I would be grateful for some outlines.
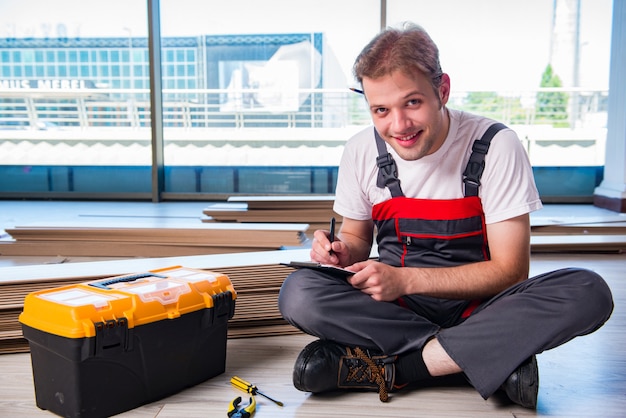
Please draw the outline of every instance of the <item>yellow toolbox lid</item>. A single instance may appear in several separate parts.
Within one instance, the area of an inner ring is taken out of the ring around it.
[[[225,274],[177,266],[140,273],[120,276],[67,286],[33,292],[26,296],[23,311],[18,318],[22,324],[53,334],[70,338],[92,337],[96,335],[95,324],[125,318],[129,328],[165,319],[173,319],[190,312],[214,307],[214,296],[229,292],[232,299],[236,299],[236,293],[229,278]]]

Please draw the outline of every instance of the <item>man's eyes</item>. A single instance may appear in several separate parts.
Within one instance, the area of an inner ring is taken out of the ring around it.
[[[409,107],[413,107],[421,105],[424,101],[421,99],[419,99],[415,98],[417,99],[411,99],[406,102],[406,106]],[[388,113],[389,109],[390,108],[379,107],[377,108],[373,108],[372,111],[375,114],[381,114]]]

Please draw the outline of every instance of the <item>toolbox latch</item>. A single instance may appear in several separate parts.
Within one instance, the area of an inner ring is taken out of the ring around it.
[[[132,350],[132,340],[131,336],[132,330],[128,326],[128,320],[125,318],[120,318],[94,323],[96,332],[95,341],[96,356],[103,356],[114,355],[126,351]]]
[[[234,315],[235,305],[235,301],[233,300],[231,291],[226,291],[218,294],[212,295],[213,305],[213,309],[208,310],[203,321],[203,326],[211,326],[225,316],[227,317],[227,320],[231,319]]]
[[[227,291],[214,295],[213,294],[213,299],[216,315],[217,318],[227,315],[227,318],[230,319],[234,316],[235,302],[233,299],[231,291]]]

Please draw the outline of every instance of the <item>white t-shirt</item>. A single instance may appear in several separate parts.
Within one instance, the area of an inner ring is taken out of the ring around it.
[[[483,117],[456,110],[449,109],[450,121],[449,132],[442,146],[434,153],[414,161],[406,161],[400,158],[391,147],[386,145],[397,165],[401,188],[406,197],[425,199],[452,199],[464,197],[463,173],[472,150],[472,145],[494,121]],[[515,132],[510,129],[503,129],[495,135],[485,158],[485,166],[479,191],[487,224],[495,223],[537,210],[542,207],[527,154]],[[368,220],[372,218],[372,206],[392,198],[388,188],[381,189],[376,184],[378,173],[376,162],[378,154],[374,137],[374,127],[370,126],[355,135],[346,143],[339,168],[334,207],[335,212],[345,217],[357,220]]]

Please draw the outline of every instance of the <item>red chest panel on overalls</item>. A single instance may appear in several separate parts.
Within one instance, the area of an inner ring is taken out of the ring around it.
[[[424,267],[453,266],[490,259],[486,236],[483,211],[479,197],[473,196],[448,200],[413,199],[400,196],[373,206],[373,218],[378,230],[377,237],[379,257],[380,261],[393,266]]]

